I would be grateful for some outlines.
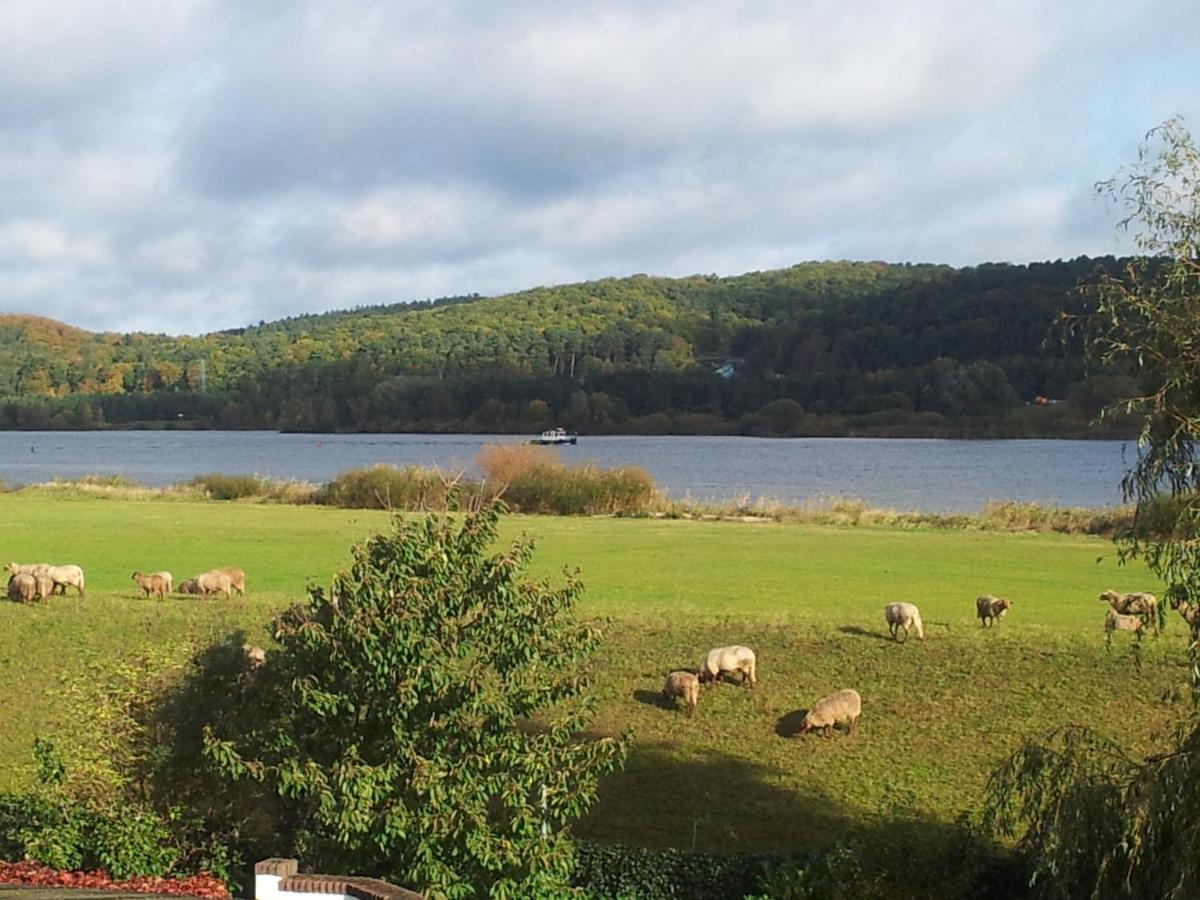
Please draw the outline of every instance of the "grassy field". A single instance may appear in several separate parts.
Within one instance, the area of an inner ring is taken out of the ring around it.
[[[581,613],[611,618],[599,679],[601,732],[633,731],[637,747],[627,769],[604,783],[600,804],[576,829],[581,836],[658,848],[784,850],[825,845],[851,830],[925,829],[935,841],[961,811],[977,810],[989,771],[1023,736],[1075,721],[1092,725],[1140,754],[1162,745],[1187,705],[1184,633],[1177,618],[1161,638],[1149,641],[1140,670],[1126,652],[1128,635],[1105,647],[1100,590],[1157,589],[1137,567],[1118,568],[1111,544],[1091,537],[942,530],[819,527],[768,523],[515,517],[504,523],[507,536],[524,530],[539,538],[533,574],[553,578],[566,566],[580,568],[586,586]],[[349,543],[387,525],[386,513],[241,503],[105,500],[28,492],[0,495],[5,559],[79,563],[88,575],[87,599],[59,598],[39,606],[0,603],[0,788],[18,786],[26,776],[32,736],[55,730],[56,694],[64,677],[148,647],[242,630],[262,644],[271,614],[347,564]],[[694,719],[657,704],[664,672],[697,663],[707,647],[745,642],[758,652],[760,684],[753,692],[726,683],[703,693]],[[177,597],[161,602],[136,597],[130,572],[169,568],[179,580],[210,567],[237,564],[247,571],[248,597],[229,601]],[[859,732],[851,737],[794,736],[799,712],[819,696],[848,685],[861,691],[865,706]],[[919,603],[928,641],[899,646],[888,640],[881,607],[894,598]],[[974,597],[984,592],[1011,597],[1015,607],[999,627],[985,633],[974,619]]]

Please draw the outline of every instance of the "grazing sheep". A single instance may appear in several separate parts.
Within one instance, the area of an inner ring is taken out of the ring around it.
[[[847,734],[853,734],[858,719],[861,713],[861,698],[858,692],[852,689],[842,689],[818,701],[807,711],[799,733],[806,733],[812,730],[821,729],[825,737],[831,737],[836,723],[847,722]]]
[[[687,714],[690,718],[694,711],[699,697],[699,679],[694,673],[686,671],[672,671],[667,677],[662,692],[663,703],[671,702],[673,697],[680,697],[685,700],[687,707]]]
[[[893,602],[885,605],[885,615],[891,635],[895,640],[901,643],[906,642],[910,629],[915,631],[917,637],[920,641],[924,641],[923,626],[918,607],[912,603],[904,602]],[[904,637],[899,637],[902,630]]]
[[[163,600],[172,590],[173,575],[167,571],[162,571],[145,574],[136,570],[131,577],[143,592],[144,596],[148,597],[152,594]]]
[[[698,669],[697,674],[701,681],[707,681],[711,687],[716,681],[719,675],[724,672],[741,672],[741,683],[747,683],[752,688],[756,682],[756,658],[754,652],[749,648],[739,644],[711,649]]]
[[[244,595],[245,591],[245,574],[242,569],[235,567],[226,567],[213,571],[219,571],[229,576],[232,589],[236,591],[240,595]]]
[[[6,565],[5,569],[10,575],[27,574],[34,574],[39,570],[44,570],[50,568],[49,564],[44,563],[38,564],[19,564],[14,562]]]
[[[265,664],[265,651],[260,646],[244,643],[242,648],[249,669],[254,670],[259,668]]]
[[[7,594],[10,599],[25,603],[32,601],[37,596],[37,583],[35,578],[32,574],[19,572],[10,576],[7,586]]]
[[[982,626],[990,626],[1000,619],[1012,607],[1012,602],[1006,598],[997,598],[990,595],[983,595],[977,598],[977,614]]]
[[[1190,627],[1194,636],[1200,628],[1200,605],[1194,605],[1177,597],[1173,597],[1170,601],[1171,607],[1179,612],[1181,616]]]
[[[228,600],[231,596],[233,587],[232,578],[225,572],[219,569],[215,569],[196,576],[194,580],[199,593],[205,596],[217,593],[223,593]]]
[[[55,592],[65,595],[67,587],[73,587],[77,590],[79,598],[85,596],[84,587],[85,583],[83,570],[77,565],[69,564],[65,565],[44,567],[43,571],[53,582]]]
[[[197,594],[201,593],[200,589],[197,584],[196,579],[192,578],[193,579],[187,579],[178,586],[177,591],[184,594]]]
[[[1146,592],[1119,593],[1111,590],[1106,590],[1099,595],[1100,600],[1109,604],[1114,611],[1121,615],[1136,615],[1145,616],[1156,632],[1158,628],[1157,615],[1157,598],[1153,594]]]
[[[1112,608],[1106,611],[1104,623],[1105,631],[1110,632],[1117,630],[1127,631],[1136,633],[1142,631],[1145,623],[1141,617],[1136,615],[1125,615],[1117,613]]]

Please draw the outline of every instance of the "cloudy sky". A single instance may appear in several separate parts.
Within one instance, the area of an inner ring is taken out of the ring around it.
[[[0,20],[0,311],[44,314],[89,329],[196,333],[307,312],[631,274],[738,273],[818,259],[946,262],[1028,261],[1121,251],[1113,210],[1095,197],[1092,185],[1131,160],[1144,132],[1173,114],[1200,132],[1200,77],[1193,0],[971,3],[948,0],[561,3],[557,0],[382,2],[247,0],[3,0]]]

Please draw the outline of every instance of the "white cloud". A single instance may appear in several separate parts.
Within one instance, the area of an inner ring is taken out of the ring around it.
[[[591,8],[534,0],[509,3],[238,3],[228,0],[94,4],[19,0],[0,8],[0,238],[0,309],[45,312],[86,327],[197,331],[343,306],[530,286],[638,271],[672,275],[761,269],[819,256],[966,263],[995,259],[1023,261],[1121,249],[1089,186],[1127,161],[1145,129],[1177,112],[1200,123],[1200,67],[1185,29],[1160,25],[1189,20],[1184,0],[1147,0],[1133,8],[1025,0],[981,6],[951,2],[614,2]]]

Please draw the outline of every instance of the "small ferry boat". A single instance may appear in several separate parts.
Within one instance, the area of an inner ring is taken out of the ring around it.
[[[544,431],[537,437],[531,439],[529,443],[539,445],[558,445],[569,444],[573,445],[577,443],[577,434],[573,433],[568,433],[562,426]]]

